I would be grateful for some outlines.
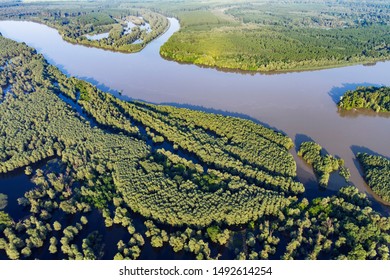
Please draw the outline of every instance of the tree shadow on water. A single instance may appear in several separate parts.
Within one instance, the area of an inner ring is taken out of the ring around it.
[[[126,101],[130,101],[134,99],[130,97],[125,95],[122,95],[121,90],[117,90],[110,87],[102,83],[91,77],[79,76],[76,75],[75,77],[81,80],[88,82],[97,88],[102,91],[107,92],[115,96],[116,97]],[[45,57],[45,58],[49,64],[53,65],[56,67],[64,74],[68,77],[72,76],[66,69],[64,65],[56,63],[55,61],[50,58]]]
[[[379,156],[390,160],[390,158],[380,154],[366,147],[362,146],[360,146],[352,145],[350,148],[353,153],[355,156],[353,159],[354,164],[358,171],[360,175],[364,178],[364,171],[359,161],[356,157],[357,153],[366,153],[370,155],[377,156]]]
[[[350,147],[355,156],[353,160],[354,164],[362,178],[363,178],[366,189],[366,193],[370,198],[371,196],[372,207],[374,210],[379,212],[386,216],[390,216],[390,207],[388,202],[382,200],[370,187],[367,183],[365,179],[364,172],[364,170],[358,159],[356,158],[356,154],[359,153],[366,153],[370,155],[376,156],[380,156],[386,159],[390,160],[390,157],[382,155],[366,147],[354,145]]]
[[[370,155],[379,156],[386,158],[390,160],[390,158],[376,152],[366,147],[362,146],[353,145],[350,147],[352,152],[356,155],[358,153],[366,153]]]
[[[296,134],[294,144],[296,148],[296,151],[298,151],[300,146],[303,142],[313,142],[317,143],[316,141],[309,136],[304,134]],[[329,154],[329,152],[325,149],[327,148],[322,147],[322,154]]]
[[[100,90],[111,94],[116,97],[122,100],[126,101],[130,101],[134,100],[134,99],[126,95],[122,95],[121,90],[117,90],[110,87],[90,77],[76,77],[79,78],[81,80],[87,81],[88,82],[95,86]]]
[[[344,94],[346,91],[350,90],[354,90],[358,87],[362,86],[367,87],[372,86],[379,87],[384,86],[379,84],[375,84],[364,82],[366,83],[345,83],[340,87],[334,87],[330,90],[328,94],[336,104],[340,101],[340,99]]]
[[[300,157],[298,157],[297,162],[297,176],[300,182],[304,184],[305,188],[305,193],[304,195],[307,199],[312,200],[319,197],[326,197],[334,195],[338,192],[341,187],[348,185],[343,177],[337,172],[331,172],[329,182],[327,187],[321,187],[318,181],[318,177],[315,173],[313,167]],[[296,134],[294,143],[298,152],[300,145],[304,142],[316,142],[310,137],[304,134]],[[324,155],[330,153],[326,149],[322,147],[322,152],[320,153]]]
[[[296,148],[297,152],[299,149],[300,145],[304,142],[315,142],[312,138],[304,134],[296,134],[295,137],[294,144]]]

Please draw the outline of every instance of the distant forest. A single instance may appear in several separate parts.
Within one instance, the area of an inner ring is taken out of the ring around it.
[[[178,8],[175,11],[182,25],[182,29],[171,37],[169,41],[161,48],[161,55],[174,60],[220,68],[239,69],[253,71],[281,71],[325,68],[350,64],[388,59],[390,55],[390,39],[389,35],[390,9],[388,4],[384,1],[373,1],[367,2],[353,1],[290,1],[259,1],[244,3],[230,3],[223,6],[203,6],[195,11],[189,11],[184,4],[182,9]]]
[[[73,43],[94,47],[124,52],[136,52],[141,50],[151,41],[166,31],[169,26],[169,21],[165,16],[145,9],[123,8],[117,5],[111,7],[98,2],[67,2],[63,2],[49,3],[48,4],[36,3],[12,5],[0,4],[0,19],[11,20],[30,20],[45,24],[58,30],[64,40]],[[87,36],[106,33],[103,38],[94,40]],[[145,25],[148,24],[150,28],[146,30]]]
[[[214,1],[177,1],[174,5],[169,1],[152,1],[81,2],[29,3],[16,4],[4,3],[0,4],[0,19],[25,20],[37,21],[58,29],[65,40],[85,45],[124,52],[135,52],[140,50],[166,30],[169,24],[167,16],[175,17],[180,21],[181,27],[161,48],[160,53],[163,57],[180,62],[189,63],[212,67],[266,72],[317,69],[384,60],[390,59],[390,8],[388,2],[382,0],[366,1],[310,0],[306,1],[294,0],[283,1],[265,0],[240,2],[224,0]],[[92,41],[84,35],[107,33],[107,38]],[[128,21],[136,24],[130,30],[126,29]],[[145,22],[151,25],[151,31],[144,30]]]

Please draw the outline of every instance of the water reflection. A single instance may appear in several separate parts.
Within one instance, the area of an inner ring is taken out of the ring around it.
[[[380,87],[384,85],[382,84],[375,84],[364,82],[366,83],[352,83],[342,84],[342,86],[338,87],[333,87],[328,93],[336,105],[340,100],[340,99],[344,94],[347,91],[354,90],[358,87],[370,87],[368,86]]]
[[[341,117],[347,118],[351,118],[355,119],[359,117],[363,117],[380,118],[390,118],[390,113],[388,112],[380,112],[378,113],[370,109],[362,108],[364,109],[351,109],[353,110],[338,109],[338,112]]]

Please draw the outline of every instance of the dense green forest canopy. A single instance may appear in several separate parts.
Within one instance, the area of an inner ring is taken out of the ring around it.
[[[0,211],[0,253],[11,259],[30,259],[49,254],[46,258],[72,259],[138,259],[147,245],[157,249],[168,245],[174,253],[186,253],[197,259],[218,259],[220,249],[225,248],[237,259],[389,259],[390,220],[373,211],[367,198],[354,187],[344,187],[336,196],[310,201],[302,197],[304,186],[296,180],[296,164],[289,151],[293,146],[292,140],[284,135],[248,120],[165,106],[123,101],[82,80],[66,76],[28,46],[0,37],[0,85],[2,90],[0,104],[0,172],[5,174],[23,168],[35,186],[18,199],[18,203],[29,214],[17,221],[5,208]],[[106,228],[119,227],[127,231],[127,235],[117,242],[117,247],[109,258],[103,241],[107,231],[92,227],[100,218]],[[32,163],[47,161],[54,167],[35,168]]]
[[[372,155],[365,153],[358,153],[357,158],[363,168],[366,181],[370,188],[384,200],[387,202],[390,202],[390,160],[384,157],[376,155]]]
[[[348,91],[342,96],[338,104],[338,107],[347,110],[364,108],[373,110],[377,112],[390,112],[390,87],[375,87],[372,86],[368,87],[358,87],[357,89]]]
[[[161,56],[179,61],[215,67],[256,71],[279,71],[312,69],[388,59],[390,54],[390,41],[389,32],[390,12],[388,3],[384,1],[365,2],[357,1],[314,1],[251,1],[244,3],[226,3],[218,5],[212,3],[195,8],[190,8],[183,4],[182,8],[177,7],[173,12],[178,16],[182,25],[182,29],[171,37],[161,49]]]
[[[384,218],[373,212],[365,195],[361,193],[354,187],[345,187],[340,190],[337,196],[315,199],[309,204],[302,202],[298,207],[299,211],[292,209],[294,218],[287,222],[286,230],[290,233],[291,240],[286,247],[286,252],[282,258],[285,259],[337,259],[341,260],[346,259],[358,260],[365,259],[389,259],[389,237],[388,233],[389,229],[388,218]],[[288,225],[292,224],[291,229]]]
[[[303,184],[296,182],[296,163],[288,151],[292,146],[292,141],[288,137],[250,121],[165,106],[158,106],[135,102],[125,102],[99,90],[87,82],[65,76],[58,69],[47,64],[43,57],[23,45],[1,38],[4,69],[0,74],[1,84],[4,88],[10,88],[2,95],[1,152],[0,172],[4,173],[59,154],[64,162],[76,164],[78,172],[88,178],[99,169],[98,173],[110,172],[116,186],[133,210],[147,217],[153,217],[157,220],[174,225],[191,224],[204,226],[214,222],[230,224],[242,224],[266,214],[276,215],[291,202],[290,196],[304,192]],[[106,133],[99,129],[94,129],[77,117],[61,98],[65,96],[76,101],[79,106],[103,128],[107,128],[116,133]],[[146,145],[145,139],[155,145],[160,144],[169,150],[155,151]],[[186,153],[194,160],[183,160],[176,154],[180,151]],[[74,158],[81,157],[83,164]]]

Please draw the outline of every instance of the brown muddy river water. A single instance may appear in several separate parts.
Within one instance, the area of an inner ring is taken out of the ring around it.
[[[170,19],[171,25],[166,33],[151,43],[139,53],[133,54],[118,53],[71,44],[63,41],[56,30],[37,23],[6,21],[0,22],[0,31],[4,36],[27,44],[42,53],[49,62],[61,68],[65,73],[90,81],[102,89],[123,92],[123,96],[155,103],[163,103],[249,118],[284,132],[295,141],[297,146],[303,141],[311,139],[323,146],[328,152],[344,159],[347,167],[351,170],[351,182],[368,195],[372,196],[361,176],[354,154],[359,151],[371,151],[390,158],[390,114],[379,115],[371,112],[338,112],[336,102],[345,91],[360,85],[390,85],[390,62],[380,62],[371,66],[358,65],[332,69],[268,75],[257,73],[243,73],[225,72],[214,69],[203,68],[193,65],[185,65],[162,59],[159,54],[159,47],[180,27],[177,19]],[[319,191],[313,171],[292,151],[297,161],[299,179],[305,184],[308,197],[328,195],[347,184],[336,176],[332,176],[328,191]],[[389,214],[389,208],[374,201],[373,208]]]

